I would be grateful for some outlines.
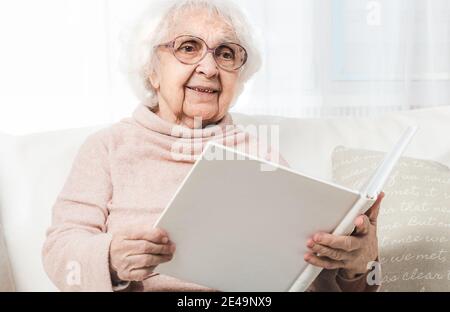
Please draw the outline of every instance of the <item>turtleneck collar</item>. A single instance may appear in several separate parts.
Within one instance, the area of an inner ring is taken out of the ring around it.
[[[218,123],[207,127],[203,129],[192,129],[171,123],[161,118],[145,105],[141,104],[136,109],[133,114],[133,118],[136,123],[153,134],[156,134],[158,138],[158,144],[162,151],[166,156],[163,158],[180,161],[195,162],[198,158],[209,141],[213,141],[229,147],[234,147],[248,140],[247,134],[241,130],[239,126],[234,125],[232,117],[229,113]]]
[[[142,126],[150,130],[166,135],[178,138],[211,138],[217,135],[217,133],[224,133],[233,126],[233,121],[231,115],[227,114],[220,122],[202,129],[192,129],[179,125],[174,124],[162,119],[148,107],[144,105],[139,105],[133,114],[134,119]]]

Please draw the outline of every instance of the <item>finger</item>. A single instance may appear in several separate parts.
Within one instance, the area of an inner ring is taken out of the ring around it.
[[[176,249],[175,244],[171,243],[165,244],[157,244],[144,240],[127,240],[127,247],[129,251],[128,255],[143,255],[147,254],[162,255],[173,255]]]
[[[313,240],[315,243],[335,249],[340,249],[349,252],[359,249],[361,247],[359,238],[351,236],[338,236],[326,233],[318,233],[313,236]]]
[[[158,244],[167,244],[169,241],[169,237],[167,233],[163,230],[158,228],[154,229],[143,229],[139,227],[130,227],[129,229],[124,235],[127,240],[145,240]]]
[[[379,213],[381,205],[381,203],[385,196],[385,192],[381,192],[376,201],[373,205],[366,213],[366,214],[369,218],[370,222],[374,225],[376,225],[377,220]]]
[[[351,256],[350,254],[342,250],[337,249],[333,249],[322,245],[313,243],[308,246],[310,249],[312,251],[318,255],[320,257],[324,256],[328,258],[333,260],[342,261],[348,260],[352,257]]]
[[[323,257],[319,257],[309,253],[305,255],[304,260],[310,264],[314,265],[314,266],[323,268],[328,270],[339,269],[337,268],[342,268],[344,267],[344,263],[342,261],[338,261],[330,259]]]
[[[133,255],[135,256],[131,256],[127,257],[127,259],[131,264],[130,269],[138,269],[147,267],[156,266],[162,263],[169,262],[173,257],[170,255]]]
[[[371,223],[369,217],[365,215],[360,215],[362,216],[357,217],[355,221],[356,228],[355,231],[353,235],[359,236],[368,234],[370,229]]]
[[[135,281],[140,282],[150,277],[154,272],[155,267],[148,267],[146,268],[134,269],[129,272],[128,275],[128,280],[131,281]]]

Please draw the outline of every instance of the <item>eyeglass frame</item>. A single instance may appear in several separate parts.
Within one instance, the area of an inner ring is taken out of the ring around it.
[[[214,48],[210,48],[204,39],[196,36],[188,35],[180,35],[171,41],[166,43],[160,44],[153,47],[156,48],[163,47],[170,48],[172,53],[177,60],[181,63],[187,65],[195,65],[201,62],[206,57],[208,53],[212,54],[217,66],[226,71],[236,71],[240,69],[247,63],[248,59],[248,53],[246,49],[241,45],[237,43],[233,42],[225,42],[221,43]],[[182,61],[176,56],[175,51],[175,43],[177,39],[182,37],[191,37],[200,40],[205,44],[206,50],[204,54],[197,63],[190,64]],[[215,53],[216,49],[223,45],[227,44],[231,44],[236,45],[243,49],[245,53],[245,58],[242,65],[235,69],[226,69],[221,66],[216,60]]]

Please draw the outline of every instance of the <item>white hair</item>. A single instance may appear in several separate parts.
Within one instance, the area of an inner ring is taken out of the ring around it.
[[[150,74],[157,70],[159,62],[153,47],[163,42],[170,32],[172,23],[176,21],[178,15],[189,9],[206,9],[211,14],[218,14],[234,31],[240,44],[244,46],[248,54],[248,62],[240,69],[238,89],[232,104],[244,89],[245,83],[260,69],[262,62],[254,29],[248,21],[242,10],[235,5],[231,0],[166,0],[164,1],[153,1],[152,5],[146,10],[127,36],[121,62],[122,68],[129,80],[135,95],[146,105],[154,109],[158,104],[158,97],[149,80]]]

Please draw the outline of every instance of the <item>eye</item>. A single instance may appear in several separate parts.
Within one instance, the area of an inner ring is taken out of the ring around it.
[[[229,61],[231,61],[235,59],[235,54],[234,50],[227,46],[221,46],[217,51],[217,56],[224,60]]]
[[[200,46],[197,42],[193,41],[188,41],[190,42],[185,42],[180,45],[177,50],[184,53],[195,53],[199,51],[201,47]]]

